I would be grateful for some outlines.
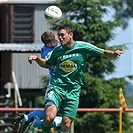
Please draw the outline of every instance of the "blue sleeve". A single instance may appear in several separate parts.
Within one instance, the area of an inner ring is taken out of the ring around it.
[[[41,48],[41,58],[44,58],[45,60],[45,55],[46,57],[45,52],[45,47],[44,44]]]

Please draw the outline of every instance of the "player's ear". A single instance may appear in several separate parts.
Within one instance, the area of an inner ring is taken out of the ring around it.
[[[69,36],[72,37],[73,37],[73,32],[70,32]]]

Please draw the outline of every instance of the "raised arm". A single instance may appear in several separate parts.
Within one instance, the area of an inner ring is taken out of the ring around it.
[[[119,50],[114,51],[110,50],[104,50],[104,53],[103,51],[102,56],[107,57],[112,57],[112,58],[120,56],[122,53],[123,55],[123,52]]]
[[[37,62],[38,65],[45,68],[49,68],[50,66],[46,63],[46,59],[44,59],[36,55],[32,55],[28,57],[28,61],[31,65],[33,60]]]

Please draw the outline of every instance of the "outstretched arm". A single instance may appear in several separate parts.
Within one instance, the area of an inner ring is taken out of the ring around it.
[[[123,55],[123,52],[119,50],[114,51],[110,50],[104,50],[104,53],[103,51],[102,56],[107,57],[112,57],[112,58],[120,56],[122,53]]]
[[[50,66],[46,63],[46,59],[44,59],[36,55],[32,55],[28,57],[28,61],[31,65],[33,60],[37,62],[38,65],[45,68],[49,68]]]

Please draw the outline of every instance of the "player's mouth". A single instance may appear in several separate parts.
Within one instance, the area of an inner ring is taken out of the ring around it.
[[[60,43],[63,44],[63,40],[61,39],[60,38]]]

